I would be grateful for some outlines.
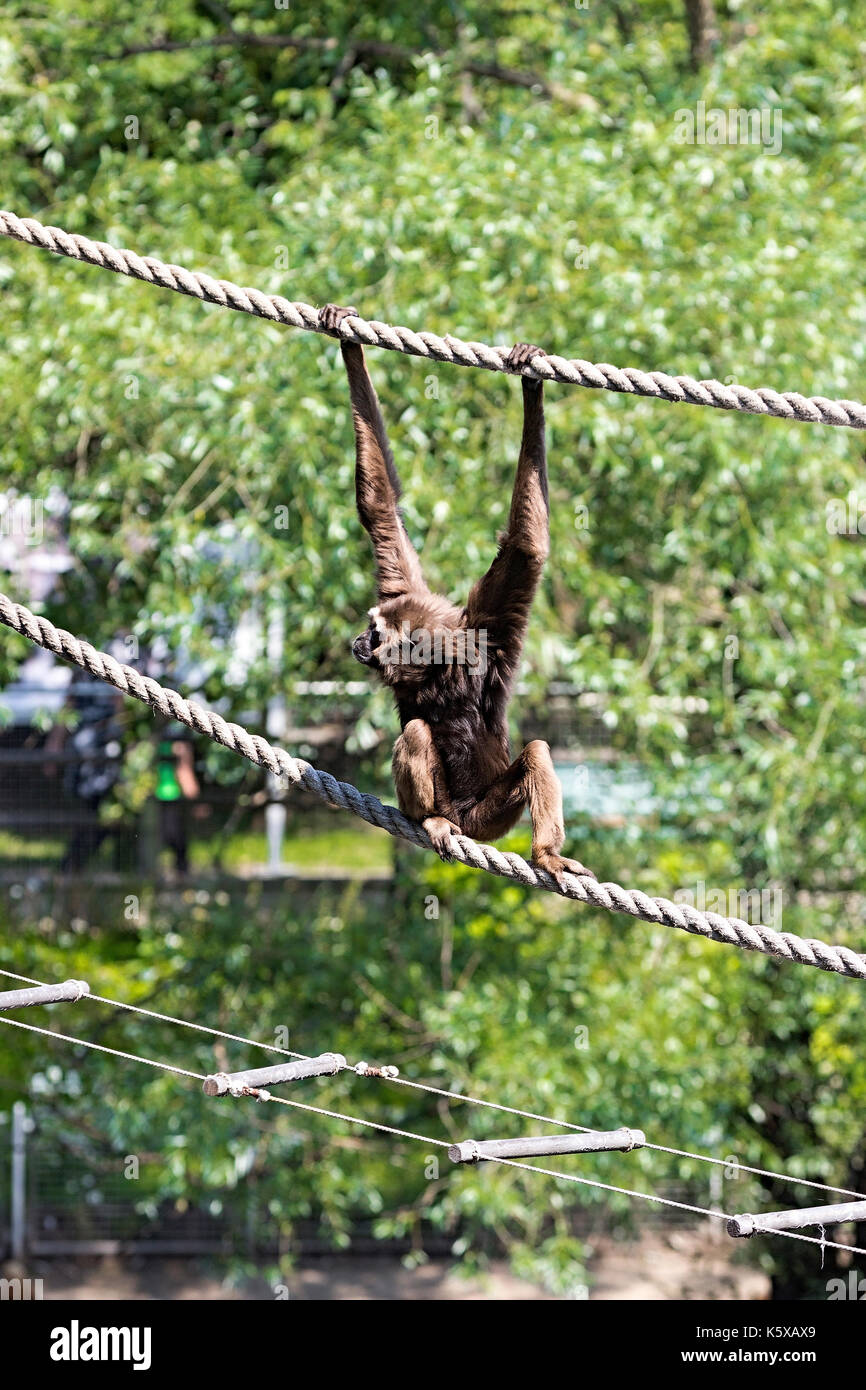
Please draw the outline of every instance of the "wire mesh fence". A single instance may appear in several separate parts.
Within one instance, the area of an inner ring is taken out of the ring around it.
[[[164,1257],[171,1256],[267,1257],[285,1246],[286,1233],[270,1230],[257,1220],[255,1188],[246,1183],[175,1200],[150,1191],[142,1196],[133,1157],[103,1148],[100,1154],[81,1148],[59,1127],[54,1117],[37,1110],[28,1119],[24,1195],[24,1254],[36,1258],[123,1255]],[[644,1206],[639,1225],[627,1226],[602,1203],[578,1209],[573,1216],[573,1235],[583,1240],[613,1233],[634,1234],[640,1229],[680,1229],[698,1224],[690,1212]],[[10,1252],[12,1188],[10,1114],[0,1111],[0,1256]],[[313,1256],[334,1253],[335,1246],[312,1218],[293,1225],[290,1242],[297,1252]],[[347,1253],[400,1254],[400,1239],[378,1240],[369,1221],[359,1218],[353,1225]],[[707,1199],[706,1183],[670,1183],[658,1189],[661,1195],[684,1203]],[[428,1254],[449,1255],[456,1236],[431,1229],[423,1235]]]

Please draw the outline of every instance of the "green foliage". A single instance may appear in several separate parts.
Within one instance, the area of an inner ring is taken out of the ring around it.
[[[107,904],[65,926],[7,937],[7,967],[41,978],[84,976],[96,992],[307,1053],[333,1048],[356,1060],[397,1063],[405,1077],[598,1128],[644,1126],[652,1141],[849,1186],[846,1163],[861,1143],[860,1111],[866,1091],[858,985],[602,914],[412,855],[396,886],[397,909],[386,912],[365,896],[323,894],[311,909],[273,902],[258,886],[227,893],[186,890],[175,907],[144,892],[135,932],[123,931]],[[18,1032],[2,1054],[4,1086],[28,1090],[48,1132],[77,1133],[78,1150],[118,1174],[125,1154],[143,1154],[138,1182],[125,1193],[144,1212],[163,1202],[223,1203],[237,1230],[266,1239],[287,1241],[296,1222],[314,1216],[338,1249],[356,1220],[369,1220],[380,1237],[410,1234],[418,1246],[424,1224],[450,1237],[455,1254],[475,1266],[503,1238],[521,1269],[566,1294],[586,1281],[585,1253],[574,1241],[572,1221],[581,1207],[601,1207],[626,1232],[641,1215],[627,1198],[506,1168],[453,1169],[442,1150],[281,1106],[204,1099],[196,1082]],[[447,1141],[525,1133],[529,1122],[404,1088],[344,1075],[277,1094]],[[201,1073],[266,1064],[267,1053],[84,1003],[54,1022],[63,1031]],[[678,1184],[686,1200],[709,1203],[711,1170],[696,1162],[646,1151],[550,1165],[606,1182],[652,1192]],[[724,1181],[724,1206],[745,1211],[763,1203],[794,1204],[807,1190],[771,1183],[765,1193],[742,1172]],[[785,925],[825,931],[830,923],[794,919]],[[772,1269],[776,1247],[753,1251]],[[823,1277],[813,1260],[806,1268],[817,1289]]]
[[[0,150],[6,203],[20,213],[307,302],[351,301],[367,316],[489,341],[533,340],[567,355],[856,399],[866,398],[861,57],[855,4],[726,6],[720,53],[700,76],[689,73],[681,7],[665,0],[600,13],[539,4],[363,8],[330,1],[303,15],[232,2],[237,31],[337,40],[331,48],[208,47],[120,56],[161,36],[193,44],[226,30],[217,5],[61,1],[43,10],[11,0],[0,33]],[[531,704],[556,677],[605,694],[612,740],[641,759],[663,791],[709,767],[704,791],[726,805],[721,825],[698,796],[657,846],[648,824],[580,847],[609,876],[666,892],[679,883],[859,886],[866,839],[861,537],[832,534],[827,507],[861,485],[861,436],[564,388],[548,389],[553,551],[526,653]],[[454,956],[450,980],[441,975],[441,939],[418,914],[423,882],[410,877],[401,920],[378,925],[347,907],[300,922],[193,906],[181,923],[153,918],[126,967],[101,962],[105,993],[171,980],[172,1009],[202,1019],[287,1019],[300,1047],[409,1053],[426,1074],[595,1124],[641,1123],[674,1141],[845,1180],[845,1161],[861,1150],[862,1038],[857,986],[551,904],[514,887],[434,865],[423,873],[449,903]],[[31,496],[66,493],[75,566],[46,607],[50,618],[102,645],[120,632],[167,640],[200,668],[202,689],[227,714],[255,724],[275,683],[354,676],[348,643],[370,599],[370,560],[353,511],[350,417],[335,346],[4,242],[0,458],[6,486]],[[434,580],[456,595],[489,555],[505,510],[521,418],[514,382],[380,352],[371,358],[405,483],[407,522]],[[569,1247],[568,1210],[590,1192],[545,1190],[515,1171],[455,1175],[430,1197],[414,1158],[394,1163],[392,1145],[327,1149],[328,1126],[270,1113],[255,1157],[275,1222],[315,1210],[339,1238],[360,1211],[387,1223],[462,1222],[543,1248],[548,1264]],[[122,1143],[163,1120],[179,1140],[176,1191],[217,1182],[251,1140],[247,1109],[216,1109],[162,1077],[111,1090],[107,1063],[86,1063],[113,1100],[100,1119]],[[781,110],[783,150],[678,144],[676,113],[696,104]],[[237,670],[231,633],[242,614],[282,606],[287,633],[281,669]],[[481,119],[471,124],[458,68],[494,60],[560,85],[571,101],[472,76]],[[351,1098],[398,1124],[435,1123],[412,1093],[364,1095]],[[786,913],[785,928],[844,940],[839,906]],[[64,937],[63,971],[95,975],[95,941]],[[367,39],[418,51],[412,56],[366,55],[340,76],[343,51]],[[602,1175],[658,1174],[656,1158],[600,1158]],[[394,727],[386,700],[370,695],[363,729]],[[382,1004],[378,992],[415,1021],[417,1052]],[[26,645],[10,638],[0,650],[0,678],[12,672]],[[24,1046],[3,1066],[23,1079],[40,1049]],[[122,1036],[155,1051],[153,1031],[127,1020]],[[214,749],[220,776],[240,778],[236,761]],[[50,967],[28,940],[20,968]],[[576,1023],[595,1040],[586,1056],[573,1048]]]
[[[3,151],[8,201],[73,228],[312,302],[355,301],[368,315],[500,342],[526,336],[562,352],[828,394],[864,396],[861,184],[865,153],[852,137],[864,103],[839,10],[823,3],[790,23],[781,5],[728,47],[704,83],[683,75],[680,23],[640,26],[626,51],[609,23],[527,16],[509,26],[469,14],[474,51],[507,26],[514,54],[536,50],[550,75],[595,98],[594,108],[571,112],[492,82],[483,83],[484,123],[469,128],[455,110],[455,75],[446,60],[352,72],[344,102],[333,104],[324,87],[330,60],[286,50],[216,49],[108,60],[122,40],[99,5],[8,25]],[[616,740],[678,768],[703,747],[722,757],[736,838],[753,874],[838,873],[855,861],[864,809],[860,726],[862,622],[859,547],[826,528],[826,505],[858,485],[862,448],[857,436],[554,387],[549,393],[554,555],[533,628],[526,669],[539,692],[553,675],[609,693]],[[70,529],[78,565],[51,606],[53,617],[99,641],[128,628],[144,641],[162,634],[204,670],[206,691],[246,710],[261,706],[275,678],[264,663],[241,677],[232,665],[231,627],[240,614],[279,601],[288,617],[281,681],[354,675],[347,642],[370,598],[368,553],[353,514],[349,415],[335,346],[7,244],[0,248],[8,339],[0,371],[4,477],[22,492],[43,496],[58,485],[72,498]],[[504,512],[520,419],[513,382],[378,353],[373,364],[406,482],[406,516],[434,578],[454,593],[486,558]],[[783,152],[676,144],[676,111],[700,98],[720,106],[778,104],[784,120]],[[371,14],[360,35],[424,45],[410,20]],[[213,35],[214,21],[185,5],[172,8],[172,38]],[[127,48],[161,31],[151,7],[136,6],[121,34]],[[708,698],[707,718],[687,720],[652,701],[654,695]],[[726,638],[740,644],[730,681],[723,678]],[[125,121],[138,111],[139,138],[125,138]],[[285,27],[280,13],[255,30]]]

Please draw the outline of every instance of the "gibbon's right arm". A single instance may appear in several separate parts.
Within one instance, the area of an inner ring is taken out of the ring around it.
[[[356,443],[356,502],[360,520],[372,539],[376,560],[378,597],[380,601],[426,588],[418,557],[408,537],[398,506],[401,489],[375,390],[367,369],[362,346],[341,341],[340,346],[348,377]],[[319,311],[319,321],[323,329],[334,336],[343,317],[358,315],[356,309],[327,305]]]

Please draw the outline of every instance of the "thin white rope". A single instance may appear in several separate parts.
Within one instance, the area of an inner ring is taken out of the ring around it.
[[[262,1042],[183,1019],[171,1016],[126,1002],[90,993],[86,997],[92,1001],[106,1004],[116,1008],[133,1012],[162,1021],[213,1035],[224,1039],[243,1043],[294,1058],[308,1060],[307,1055],[281,1048],[275,1044]],[[9,978],[36,985],[43,982],[0,968],[0,975]]]
[[[387,1125],[383,1123],[346,1115],[344,1113],[310,1105],[284,1096],[277,1096],[267,1092],[268,1102],[276,1102],[323,1116],[374,1129],[378,1131],[412,1139],[430,1145],[446,1148],[450,1148],[450,1141],[433,1138],[400,1128]]]
[[[846,1189],[792,1175],[745,1164],[736,1159],[721,1159],[654,1143],[647,1143],[642,1147],[674,1156],[698,1160],[702,1162],[756,1175],[772,1178],[821,1190],[866,1200],[866,1195],[851,1189]]]
[[[44,1028],[22,1021],[0,1016],[0,1021],[4,1024],[58,1039],[108,1054],[195,1079],[205,1079],[201,1074],[160,1061],[143,1057],[77,1037],[71,1036],[57,1031]]]
[[[754,1233],[766,1236],[780,1235],[784,1237],[816,1244],[822,1247],[843,1250],[852,1253],[866,1254],[866,1249],[842,1243],[831,1241],[821,1237],[809,1236],[799,1232],[783,1231],[776,1231],[762,1227],[756,1223],[754,1229]]]
[[[115,1049],[87,1040],[0,1015],[0,1022],[71,1043],[201,1081],[206,1079],[205,1074],[177,1067],[171,1064]],[[436,1139],[374,1121],[355,1117],[339,1112],[311,1105],[285,1097],[277,1097],[269,1094],[267,1099],[331,1118],[375,1129],[383,1132],[417,1140],[424,1143],[446,1148],[450,1147],[449,1141]]]
[[[721,1159],[646,1141],[642,1148],[726,1168],[735,1167],[738,1171],[810,1187],[815,1189],[866,1200],[866,1196],[856,1191],[742,1163],[737,1160]],[[445,1098],[453,1099],[582,1133],[592,1133],[594,1128],[453,1091],[437,1087],[404,1077],[386,1077],[381,1079]],[[237,1035],[121,1001],[89,993],[85,998],[166,1022],[302,1060],[310,1060],[309,1055],[287,1050],[272,1044]],[[40,986],[46,982],[0,968],[1,976]],[[355,1071],[350,1065],[346,1070]]]
[[[738,1171],[769,1177],[795,1184],[800,1184],[829,1192],[856,1197],[866,1201],[864,1194],[811,1180],[744,1164],[736,1160],[721,1159],[646,1141],[641,1148],[724,1167],[735,1167]],[[483,1106],[583,1133],[592,1133],[594,1128],[484,1100],[452,1091],[445,1090],[401,1077],[387,1079],[397,1084],[402,1084],[445,1097],[450,1097]]]
[[[490,1156],[483,1161],[491,1161],[532,1172],[539,1172],[551,1177],[583,1184],[621,1195],[648,1200],[667,1206],[687,1211],[714,1219],[727,1219],[724,1213],[666,1198],[583,1177],[529,1164],[515,1160]]]
[[[638,1198],[677,1208],[718,1220],[728,1220],[726,1213],[680,1202],[653,1194],[649,1194],[558,1171],[505,1158],[495,1158],[487,1161],[498,1162],[507,1166],[521,1168],[531,1172],[539,1172],[551,1177],[588,1185],[633,1198]],[[866,1255],[866,1249],[828,1241],[818,1240],[817,1243]],[[786,1237],[795,1233],[772,1230],[760,1227],[756,1223],[755,1230],[767,1235],[778,1235]],[[817,1240],[813,1237],[799,1237],[808,1240]]]
[[[614,1193],[620,1195],[686,1211],[716,1220],[729,1219],[726,1213],[606,1183],[601,1181],[504,1158],[496,1157],[487,1161]],[[304,1111],[434,1146],[449,1148],[451,1143],[385,1124],[268,1093],[267,1100]],[[71,1043],[194,1079],[205,1080],[204,1075],[152,1059],[146,1058],[24,1022],[0,1016],[0,1022]],[[866,1249],[782,1231],[770,1231],[760,1228],[762,1234],[805,1239],[824,1246],[866,1255]]]
[[[632,1198],[642,1200],[704,1216],[710,1219],[726,1221],[729,1217],[726,1213],[631,1189],[589,1178],[501,1157],[491,1157],[485,1161],[544,1175],[554,1178]],[[866,1255],[866,1249],[844,1244],[823,1240],[815,1242],[825,1246]],[[269,1100],[291,1105],[300,1104],[286,1097],[269,1094]],[[780,1231],[772,1231],[756,1227],[762,1234],[787,1237],[796,1233]],[[451,1147],[447,1143],[414,1135],[426,1142]],[[372,1122],[353,1118],[352,1123],[367,1125]],[[316,1110],[316,1107],[305,1106],[301,1108]],[[811,1237],[799,1237],[808,1240],[816,1240]],[[407,1133],[404,1131],[392,1131],[398,1133]]]

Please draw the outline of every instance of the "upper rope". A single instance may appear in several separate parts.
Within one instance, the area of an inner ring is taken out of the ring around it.
[[[753,388],[685,375],[674,376],[541,353],[516,374],[504,365],[511,349],[372,321],[350,316],[342,321],[333,336],[359,344],[380,347],[421,358],[668,401],[807,422],[866,429],[866,405],[856,401]],[[309,331],[323,333],[316,307],[259,291],[125,250],[0,210],[0,235],[211,303]]]
[[[426,849],[434,848],[423,826],[392,807],[277,747],[167,687],[121,663],[0,593],[0,622],[44,648],[157,710],[163,717],[176,720],[295,786],[303,787],[331,805],[345,809],[396,836]],[[613,912],[620,912],[717,941],[854,978],[866,979],[866,957],[844,946],[836,946],[696,908],[582,876],[563,874],[563,883],[513,852],[501,851],[462,835],[451,835],[447,845],[449,856],[462,863]]]

